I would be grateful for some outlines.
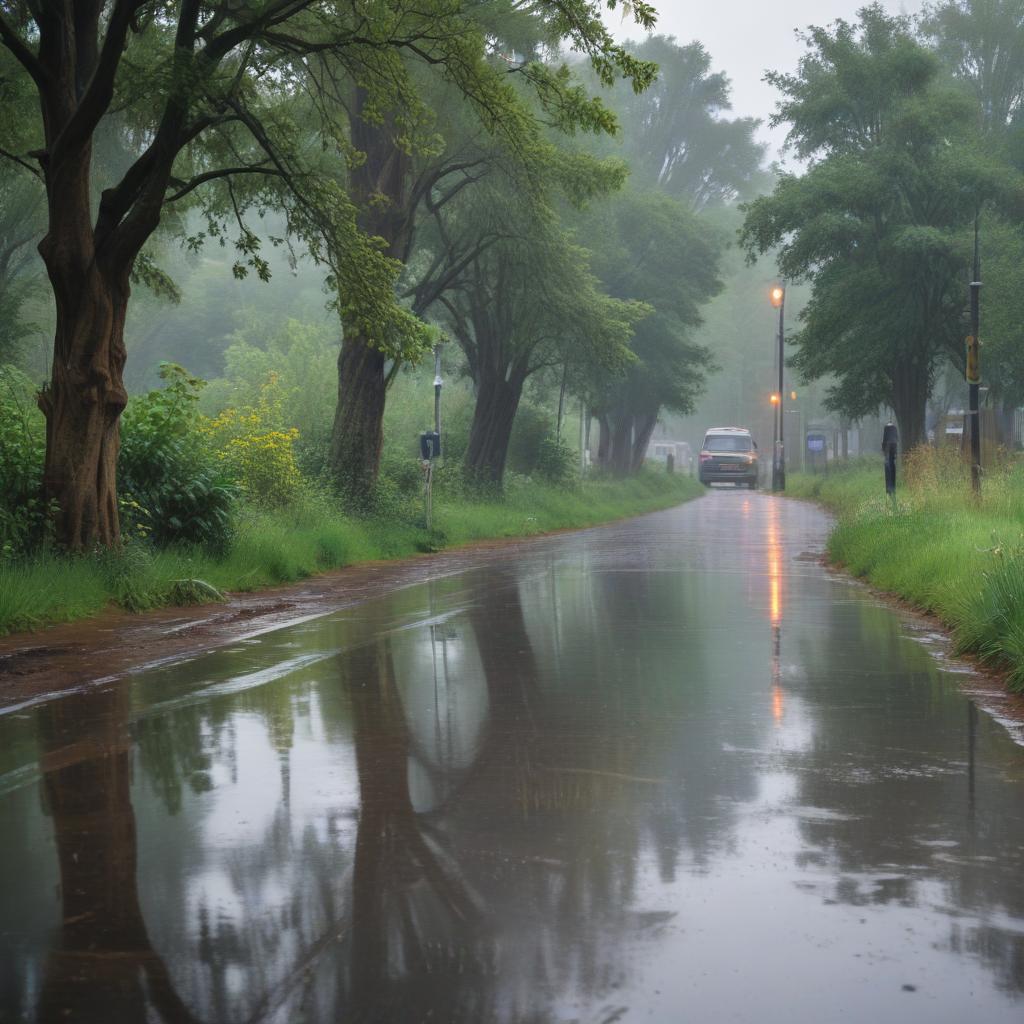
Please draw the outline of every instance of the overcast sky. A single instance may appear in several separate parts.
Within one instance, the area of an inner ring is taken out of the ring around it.
[[[711,54],[714,69],[725,71],[731,80],[734,115],[758,117],[766,122],[775,107],[776,92],[761,80],[766,70],[793,71],[804,48],[793,33],[811,24],[826,24],[840,17],[851,20],[866,0],[702,0],[651,0],[659,14],[658,33],[675,36],[682,45],[698,39]],[[770,145],[770,157],[777,156],[785,135],[783,129],[769,130],[765,123],[759,136]],[[895,13],[916,13],[921,5],[920,0],[883,0],[883,6]],[[620,35],[638,38],[636,27],[623,26]],[[611,14],[609,24],[614,24],[617,15]]]

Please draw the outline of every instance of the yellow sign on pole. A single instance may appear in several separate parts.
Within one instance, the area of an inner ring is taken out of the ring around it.
[[[980,384],[980,373],[979,340],[976,336],[971,335],[966,338],[966,368],[965,375],[967,383],[972,384]]]

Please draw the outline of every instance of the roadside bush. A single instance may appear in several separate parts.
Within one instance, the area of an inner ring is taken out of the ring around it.
[[[552,418],[548,412],[524,400],[517,411],[509,444],[507,463],[509,470],[530,477],[536,470],[542,442],[548,438],[553,439],[554,427]]]
[[[417,494],[422,490],[424,482],[423,471],[420,460],[413,455],[391,451],[386,451],[382,459],[381,468],[381,478],[390,482],[398,493],[408,496]]]
[[[41,496],[43,467],[45,451],[45,421],[35,404],[33,384],[23,373],[11,366],[0,366],[0,558],[18,557],[39,544],[45,536],[48,520]]]
[[[576,453],[562,441],[549,435],[542,438],[539,444],[535,466],[535,475],[550,483],[561,484],[572,482],[576,479]]]
[[[283,406],[286,396],[276,373],[270,373],[262,386],[257,405],[238,408],[228,408],[212,419],[203,418],[201,428],[217,452],[218,457],[252,503],[266,507],[282,507],[295,499],[302,488],[303,478],[298,465],[295,448],[299,435],[297,428],[285,425]]]
[[[211,550],[225,550],[232,536],[237,489],[228,468],[212,448],[195,406],[203,383],[175,364],[162,364],[160,373],[166,387],[131,400],[122,418],[121,446],[119,471],[127,536],[149,537],[159,545],[178,542],[197,544]]]

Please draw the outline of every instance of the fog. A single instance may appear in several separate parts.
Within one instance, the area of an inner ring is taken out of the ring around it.
[[[775,3],[762,3],[757,0],[723,0],[717,3],[692,3],[687,0],[669,0],[656,5],[659,14],[657,32],[675,36],[681,43],[699,39],[712,55],[715,68],[726,73],[732,82],[733,115],[755,117],[765,122],[759,130],[759,139],[767,144],[772,157],[785,159],[782,149],[786,133],[784,127],[770,128],[766,120],[774,110],[777,97],[773,89],[762,80],[766,71],[793,71],[805,49],[797,34],[810,25],[824,25],[836,19],[852,20],[864,3],[853,0],[781,0]],[[922,5],[901,0],[882,0],[882,6],[891,13],[916,14]],[[635,30],[620,23],[615,31],[623,38],[636,38]]]

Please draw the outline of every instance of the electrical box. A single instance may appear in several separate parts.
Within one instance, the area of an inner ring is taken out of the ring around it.
[[[420,438],[420,444],[421,458],[425,461],[429,461],[440,457],[441,453],[441,442],[440,433],[431,431],[421,433]]]

